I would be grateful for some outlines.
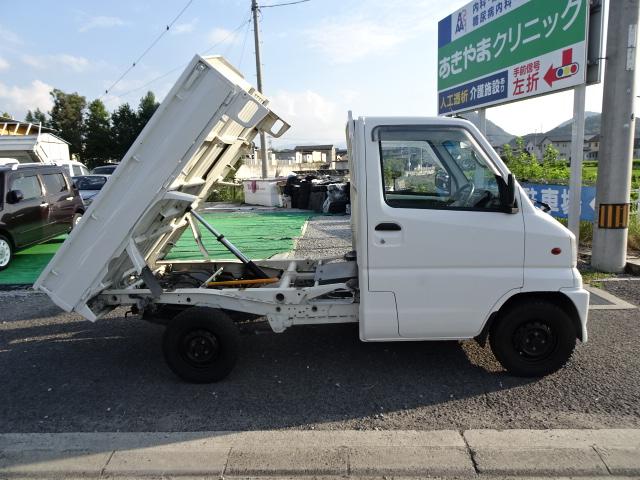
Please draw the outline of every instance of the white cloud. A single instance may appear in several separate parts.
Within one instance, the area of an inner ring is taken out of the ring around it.
[[[86,58],[63,53],[63,54],[42,55],[38,56],[32,55],[23,55],[22,60],[24,63],[38,69],[52,68],[61,65],[67,66],[76,72],[83,72],[89,67],[90,63]]]
[[[83,24],[79,27],[79,32],[83,33],[97,28],[109,28],[118,27],[126,25],[125,21],[118,17],[104,16],[96,16],[92,17],[89,17],[85,19]]]
[[[303,32],[311,47],[326,55],[334,63],[350,63],[376,54],[385,53],[407,41],[425,35],[425,31],[435,33],[438,19],[442,16],[440,5],[430,0],[418,0],[401,4],[381,0],[370,0],[357,4],[361,6],[350,12],[345,10],[340,16],[322,21],[316,26]]]
[[[35,80],[25,87],[15,86],[10,86],[0,83],[0,101],[3,105],[3,110],[6,110],[16,118],[23,118],[28,110],[33,110],[37,108],[45,112],[51,109],[52,105],[52,100],[49,93],[54,87],[39,80]]]
[[[10,66],[10,65],[4,58],[0,57],[0,71],[8,69]]]
[[[198,22],[199,18],[194,18],[192,21],[173,25],[170,30],[172,34],[177,35],[191,33],[193,32]]]
[[[280,139],[274,139],[274,144],[287,145],[316,142],[321,143],[333,143],[340,144],[344,143],[344,133],[345,111],[334,102],[311,90],[295,92],[281,90],[271,97],[270,108],[292,126],[290,130]]]
[[[19,44],[23,43],[21,38],[17,34],[10,30],[0,25],[0,40],[4,42],[15,44]]]
[[[360,20],[355,22],[349,22],[348,26],[342,23],[325,23],[306,32],[310,42],[310,46],[319,50],[336,63],[350,63],[365,57],[373,53],[378,53],[387,51],[406,40],[407,36],[406,32],[386,25],[378,24],[368,20]]]
[[[215,28],[209,32],[207,36],[207,41],[213,44],[229,44],[237,42],[237,32],[233,32],[229,30],[222,28]]]

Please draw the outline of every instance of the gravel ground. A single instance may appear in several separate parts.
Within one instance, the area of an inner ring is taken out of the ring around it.
[[[640,278],[634,278],[636,279],[624,280],[606,280],[598,282],[600,288],[632,304],[640,306]]]
[[[182,383],[165,366],[160,347],[163,328],[128,316],[122,308],[94,324],[56,308],[44,295],[21,292],[0,292],[0,371],[4,372],[0,400],[0,432],[123,431],[188,431],[276,429],[460,429],[483,428],[640,428],[640,361],[639,310],[591,311],[589,343],[578,347],[570,364],[558,373],[538,380],[513,378],[502,371],[489,350],[471,342],[395,343],[360,343],[356,324],[292,328],[281,334],[274,334],[262,323],[243,328],[241,359],[229,377],[216,385],[194,385]],[[296,246],[296,256],[338,256],[350,250],[348,218],[322,217],[310,221],[304,236]],[[624,283],[604,282],[607,289],[632,301],[640,298],[640,281]]]
[[[310,219],[307,223],[303,236],[296,241],[293,257],[298,258],[308,258],[339,257],[352,250],[351,235],[350,217],[346,216],[318,216]]]

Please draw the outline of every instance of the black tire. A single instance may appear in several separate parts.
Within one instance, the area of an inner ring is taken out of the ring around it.
[[[560,306],[541,300],[531,300],[516,304],[500,314],[498,318],[491,327],[489,339],[492,351],[498,360],[507,371],[515,376],[528,377],[539,377],[553,373],[563,367],[570,358],[575,347],[577,335],[572,319]]]
[[[239,331],[230,318],[224,312],[215,309],[200,307],[192,307],[176,315],[166,329],[163,338],[163,352],[169,368],[180,378],[190,383],[212,383],[223,379],[231,372],[237,361],[240,339]]]
[[[13,257],[14,252],[13,245],[10,239],[3,235],[0,235],[0,271],[5,269],[9,266],[11,261]]]

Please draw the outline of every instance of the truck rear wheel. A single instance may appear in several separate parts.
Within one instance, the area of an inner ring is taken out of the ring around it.
[[[576,332],[571,317],[558,305],[540,300],[533,300],[516,304],[500,315],[491,328],[489,339],[492,351],[498,360],[507,371],[515,376],[530,377],[540,377],[554,372],[563,367],[572,355],[576,341]]]
[[[236,364],[240,342],[239,331],[230,318],[224,312],[215,309],[200,307],[192,307],[175,316],[165,331],[163,339],[163,351],[167,364],[174,373],[183,380],[194,383],[212,383],[223,379],[229,374]]]

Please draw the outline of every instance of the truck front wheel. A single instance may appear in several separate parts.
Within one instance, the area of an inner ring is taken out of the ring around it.
[[[515,376],[530,377],[540,377],[554,372],[563,367],[572,355],[576,341],[576,332],[571,318],[560,306],[541,300],[531,300],[508,307],[506,311],[502,312],[491,328],[489,339],[492,351],[498,360],[507,371]]]
[[[239,347],[239,331],[232,321],[224,312],[215,309],[199,307],[192,307],[175,316],[165,331],[163,339],[163,351],[167,364],[174,373],[183,380],[194,383],[209,383],[221,380],[229,374],[235,365],[237,359]]]

